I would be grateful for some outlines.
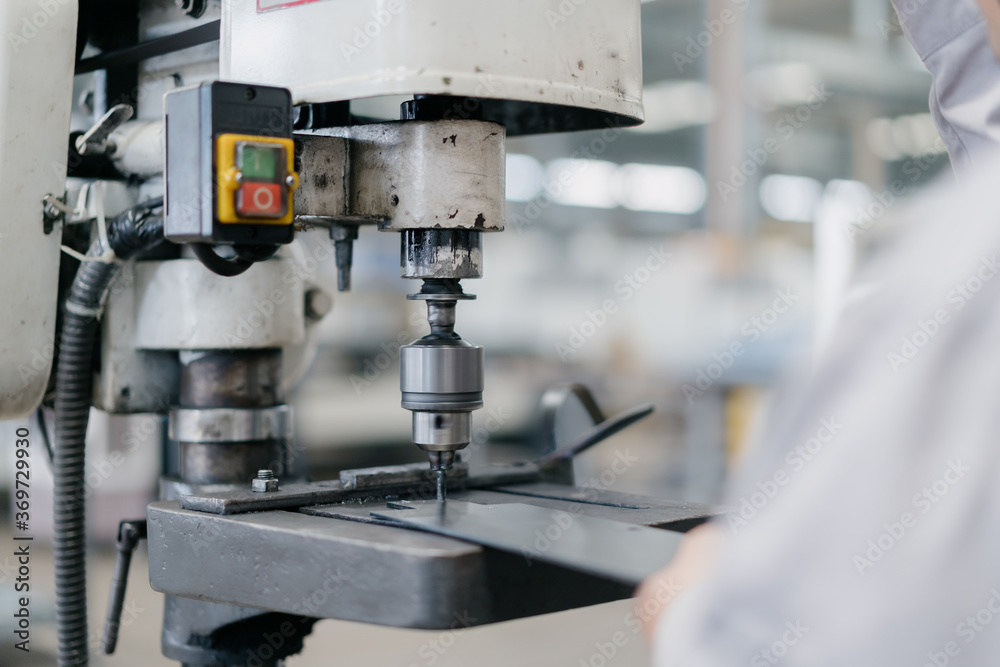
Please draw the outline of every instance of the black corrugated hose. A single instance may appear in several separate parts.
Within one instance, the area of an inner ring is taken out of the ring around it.
[[[54,535],[57,608],[58,658],[60,667],[80,667],[88,664],[88,643],[86,610],[85,527],[85,440],[92,398],[94,352],[101,309],[111,283],[120,268],[119,262],[82,261],[66,301],[56,374],[54,474]],[[108,243],[122,261],[163,241],[163,219],[153,211],[163,204],[159,197],[128,210],[107,222]],[[100,257],[106,249],[99,240],[91,245],[87,256]]]

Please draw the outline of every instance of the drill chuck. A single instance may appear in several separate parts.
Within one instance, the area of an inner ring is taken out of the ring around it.
[[[472,427],[471,412],[483,406],[484,375],[483,370],[484,356],[482,348],[459,338],[446,339],[427,337],[400,349],[402,407],[413,412],[413,442],[428,452],[454,452],[467,446],[471,441]]]

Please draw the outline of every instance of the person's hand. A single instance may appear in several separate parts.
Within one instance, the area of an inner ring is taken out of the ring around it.
[[[650,643],[659,620],[677,594],[704,579],[713,564],[722,533],[717,525],[710,523],[697,527],[687,533],[671,563],[663,570],[651,576],[642,583],[636,594],[635,614],[642,624],[643,634]]]

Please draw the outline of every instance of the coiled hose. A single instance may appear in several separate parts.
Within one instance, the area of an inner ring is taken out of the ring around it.
[[[92,398],[94,352],[102,305],[121,264],[99,261],[83,261],[76,274],[65,308],[56,374],[55,425],[56,444],[53,454],[54,498],[54,536],[58,653],[59,667],[78,667],[88,665],[88,650],[85,553],[85,441]],[[159,199],[144,203],[117,216],[108,223],[108,243],[120,259],[127,259],[140,251],[153,246],[163,240],[163,219],[151,212],[163,202]],[[91,257],[101,256],[105,250],[100,240],[93,242],[87,254]]]

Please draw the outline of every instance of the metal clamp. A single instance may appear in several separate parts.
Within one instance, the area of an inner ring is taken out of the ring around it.
[[[290,439],[293,434],[293,425],[291,408],[285,404],[272,407],[252,409],[219,408],[211,409],[199,409],[173,408],[169,414],[169,438],[182,442],[207,443],[242,442],[275,439]]]

